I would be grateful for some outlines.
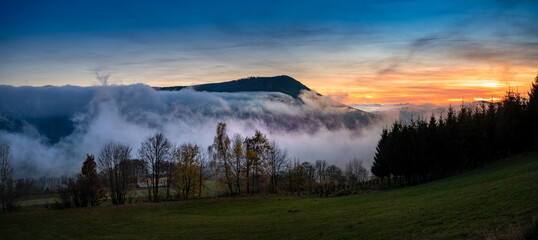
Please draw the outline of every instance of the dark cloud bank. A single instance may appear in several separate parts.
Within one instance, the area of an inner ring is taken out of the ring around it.
[[[381,128],[378,116],[353,109],[311,92],[303,92],[297,100],[283,93],[267,92],[214,93],[193,91],[189,89],[173,92],[157,91],[147,85],[138,84],[132,85],[83,87],[69,86],[20,87],[0,86],[0,141],[10,145],[13,153],[15,173],[18,177],[71,174],[79,170],[86,153],[97,154],[103,144],[111,140],[129,144],[135,152],[146,137],[158,131],[162,132],[176,144],[189,142],[207,146],[211,144],[217,123],[223,121],[229,125],[228,134],[240,133],[244,136],[249,136],[259,129],[288,150],[292,156],[304,161],[324,159],[341,167],[355,156],[364,160],[367,166],[371,164]]]

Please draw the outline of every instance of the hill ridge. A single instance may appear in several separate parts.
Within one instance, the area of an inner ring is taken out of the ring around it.
[[[218,92],[254,92],[258,91],[275,92],[280,92],[291,96],[296,99],[298,99],[301,91],[313,91],[312,90],[297,80],[287,75],[278,75],[280,76],[265,77],[253,76],[225,82],[201,84],[197,85],[187,86],[156,87],[153,89],[164,91],[178,91],[189,87],[197,91]]]

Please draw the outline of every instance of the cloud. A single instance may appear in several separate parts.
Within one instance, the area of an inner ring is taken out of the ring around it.
[[[425,119],[429,119],[433,115],[437,117],[445,115],[449,106],[450,105],[438,105],[429,103],[423,104],[417,104],[405,103],[403,104],[350,104],[351,107],[359,109],[365,111],[382,115],[383,117],[384,126],[389,126],[395,121],[407,122],[412,120]]]
[[[342,167],[355,156],[362,158],[368,166],[372,161],[380,130],[374,123],[375,116],[358,111],[351,111],[344,105],[339,104],[327,97],[319,96],[312,92],[303,93],[300,101],[280,93],[266,92],[214,93],[192,91],[188,89],[177,92],[157,91],[145,84],[85,87],[64,86],[60,87],[22,87],[0,86],[0,142],[5,142],[11,146],[13,150],[15,172],[17,176],[34,176],[72,174],[78,171],[87,153],[97,154],[104,143],[112,140],[128,144],[136,150],[145,138],[156,132],[162,132],[176,144],[188,142],[196,143],[205,147],[211,144],[217,123],[224,120],[229,126],[228,134],[240,133],[244,136],[252,136],[257,128],[288,150],[292,156],[297,157],[304,161],[323,159]],[[57,141],[52,141],[43,126],[50,126],[61,133]],[[64,118],[73,124],[73,130],[59,131],[66,126],[57,123]],[[45,125],[44,121],[51,121],[57,125]],[[10,128],[9,124],[21,127]]]

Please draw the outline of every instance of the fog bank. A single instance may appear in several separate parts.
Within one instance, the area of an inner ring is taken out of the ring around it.
[[[112,140],[131,145],[134,154],[143,140],[156,132],[163,132],[174,144],[195,143],[206,147],[212,143],[217,123],[221,121],[228,123],[228,135],[239,133],[244,136],[251,136],[257,128],[288,151],[290,155],[304,161],[326,160],[341,167],[348,161],[356,157],[363,159],[368,168],[371,164],[381,128],[376,122],[377,117],[360,111],[352,110],[325,97],[319,96],[312,92],[304,92],[298,100],[282,93],[266,92],[214,93],[192,91],[188,89],[176,92],[157,91],[145,84],[85,87],[67,86],[22,87],[0,86],[0,141],[9,144],[12,149],[16,177],[35,177],[78,173],[86,153],[97,154],[105,143]]]

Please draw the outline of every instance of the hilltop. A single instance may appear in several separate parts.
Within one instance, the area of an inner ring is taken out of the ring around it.
[[[264,77],[250,77],[226,82],[205,84],[188,86],[157,87],[155,87],[156,90],[169,91],[178,91],[188,87],[196,91],[219,92],[257,92],[261,91],[266,92],[280,92],[289,95],[296,99],[298,98],[301,91],[310,91],[312,90],[300,82],[289,76],[281,75],[282,76]]]

